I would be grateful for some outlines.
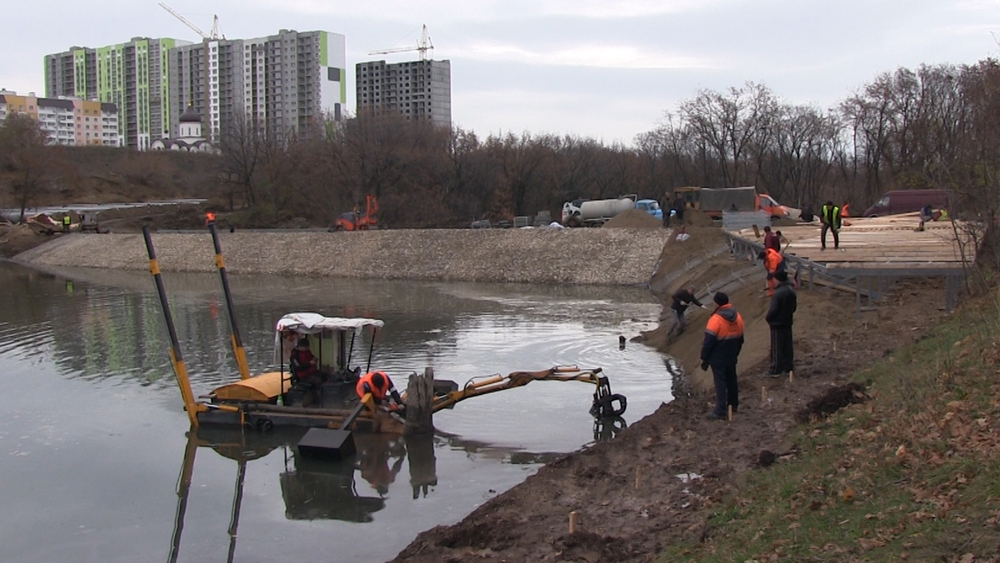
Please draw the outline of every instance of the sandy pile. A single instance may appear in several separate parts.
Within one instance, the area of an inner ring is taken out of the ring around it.
[[[645,211],[637,209],[628,209],[614,217],[603,225],[604,228],[663,228],[663,223]]]

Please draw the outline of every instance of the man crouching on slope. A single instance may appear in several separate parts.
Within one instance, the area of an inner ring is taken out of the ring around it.
[[[744,342],[744,323],[742,317],[729,302],[728,296],[721,291],[714,295],[714,301],[717,305],[707,324],[701,355],[701,368],[706,371],[711,365],[716,393],[716,405],[714,411],[708,414],[708,418],[714,420],[723,420],[727,418],[727,405],[732,406],[733,413],[738,411],[738,387],[736,367],[738,356]]]

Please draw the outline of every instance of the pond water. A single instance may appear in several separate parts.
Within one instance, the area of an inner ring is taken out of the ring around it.
[[[608,427],[601,437],[588,413],[594,386],[576,382],[542,382],[466,401],[435,416],[436,435],[422,440],[360,435],[358,456],[339,464],[300,459],[294,445],[301,433],[206,430],[191,434],[167,354],[169,344],[152,280],[148,274],[75,269],[43,272],[0,263],[0,379],[5,397],[0,408],[0,496],[5,502],[0,517],[0,561],[341,561],[378,562],[390,559],[424,529],[457,522],[482,503],[522,481],[547,460],[613,434]],[[613,390],[629,398],[625,421],[632,423],[671,399],[671,377],[665,357],[637,343],[619,350],[619,336],[654,327],[660,308],[642,289],[308,279],[230,276],[238,318],[253,373],[272,367],[273,324],[282,314],[295,311],[380,318],[387,324],[377,333],[371,367],[385,370],[404,388],[407,374],[432,366],[437,377],[463,383],[472,377],[570,364],[604,368]],[[163,274],[195,395],[239,377],[229,347],[229,324],[217,275]],[[352,362],[365,365],[367,342]]]

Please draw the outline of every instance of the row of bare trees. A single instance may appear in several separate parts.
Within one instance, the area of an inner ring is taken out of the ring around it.
[[[396,226],[458,226],[483,217],[498,219],[548,210],[555,214],[564,202],[575,197],[604,198],[629,193],[662,200],[675,186],[696,185],[723,187],[752,185],[795,207],[835,199],[863,209],[888,189],[943,188],[954,190],[981,210],[998,211],[1000,155],[1000,63],[989,58],[974,65],[926,66],[882,74],[831,109],[786,103],[765,85],[750,83],[722,92],[703,90],[678,105],[657,127],[636,137],[634,146],[609,145],[580,137],[507,133],[482,139],[467,130],[436,128],[389,117],[356,117],[336,125],[329,123],[324,135],[275,140],[247,125],[237,126],[221,145],[225,181],[234,206],[264,204],[287,209],[315,221],[329,221],[363,201],[366,194],[379,196],[384,221]]]
[[[957,192],[970,210],[998,215],[1000,203],[1000,63],[989,58],[973,65],[926,66],[881,74],[830,110],[787,103],[764,85],[752,83],[722,91],[703,90],[677,105],[655,128],[637,136],[633,145],[605,144],[581,137],[506,133],[481,138],[468,130],[441,128],[390,117],[355,117],[304,136],[278,139],[248,122],[235,124],[220,142],[220,155],[209,168],[220,172],[218,195],[232,208],[269,209],[278,217],[302,217],[315,224],[331,224],[337,215],[361,205],[368,193],[379,197],[382,222],[399,227],[464,226],[479,218],[504,219],[548,210],[556,218],[563,202],[577,197],[604,198],[631,193],[662,200],[675,187],[691,185],[722,187],[752,185],[795,207],[831,200],[850,201],[861,210],[888,189],[945,188]],[[23,209],[48,182],[60,151],[49,146],[37,123],[25,116],[11,115],[0,125],[0,180]]]

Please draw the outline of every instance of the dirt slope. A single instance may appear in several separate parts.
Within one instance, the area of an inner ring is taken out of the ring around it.
[[[521,485],[487,502],[456,526],[438,526],[418,536],[394,561],[402,562],[477,561],[481,562],[530,561],[646,562],[654,560],[661,547],[681,538],[703,538],[712,506],[739,486],[741,472],[756,470],[762,449],[782,453],[792,448],[785,438],[795,423],[795,413],[857,369],[918,337],[943,314],[927,304],[943,302],[943,291],[939,284],[923,282],[897,287],[891,302],[855,321],[853,295],[827,291],[801,291],[795,329],[797,371],[795,381],[762,378],[769,335],[761,317],[767,304],[762,276],[729,293],[747,319],[747,342],[740,363],[741,404],[733,422],[709,421],[705,417],[713,402],[710,394],[701,388],[707,379],[700,370],[674,384],[676,400],[621,432],[613,441],[598,443],[548,465]],[[671,288],[693,279],[698,287],[727,283],[716,274],[727,266],[730,273],[761,266],[734,262],[727,253],[713,254],[719,235],[704,231],[680,252],[667,245],[655,281],[660,297]],[[707,313],[699,310],[691,319],[690,331],[668,347],[688,365],[696,357]],[[645,336],[651,345],[665,346],[661,328]],[[570,511],[577,512],[577,532],[568,534],[568,520]],[[669,270],[685,263],[690,267],[681,276]],[[696,474],[700,477],[687,481],[678,475]],[[708,259],[690,268],[699,257]]]

